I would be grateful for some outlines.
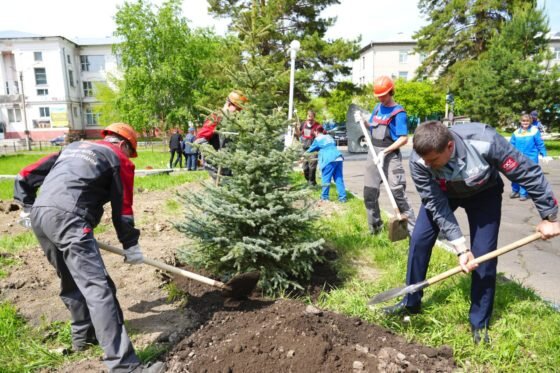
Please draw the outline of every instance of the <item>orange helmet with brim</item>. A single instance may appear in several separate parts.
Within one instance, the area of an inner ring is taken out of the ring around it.
[[[132,149],[132,153],[130,157],[133,158],[137,157],[137,135],[135,130],[129,124],[123,123],[115,123],[111,124],[101,131],[102,137],[112,133],[116,134],[122,137],[128,141]]]
[[[390,77],[386,76],[380,76],[374,80],[373,89],[374,96],[377,97],[383,96],[387,94],[393,90],[394,88],[394,83],[392,79]]]
[[[246,102],[248,102],[248,98],[242,92],[238,90],[233,90],[235,91],[230,92],[227,98],[227,100],[237,108],[241,110]]]

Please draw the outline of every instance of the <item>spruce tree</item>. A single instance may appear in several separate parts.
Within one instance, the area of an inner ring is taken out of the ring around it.
[[[241,70],[233,73],[234,88],[243,91],[249,99],[243,111],[232,114],[219,113],[224,116],[218,127],[219,133],[227,139],[227,146],[217,151],[207,144],[200,147],[206,161],[223,170],[231,170],[231,176],[220,176],[218,186],[213,181],[204,183],[202,191],[182,194],[185,207],[185,219],[175,227],[196,242],[193,246],[180,250],[179,258],[187,263],[207,269],[224,279],[237,273],[258,269],[261,273],[260,287],[269,295],[277,294],[286,290],[301,287],[300,282],[310,277],[313,264],[321,260],[322,239],[314,239],[310,233],[317,215],[310,207],[307,190],[293,184],[293,163],[301,155],[301,149],[296,146],[283,150],[283,136],[288,124],[286,112],[281,108],[287,99],[277,95],[278,73],[271,69],[267,57],[249,54]]]

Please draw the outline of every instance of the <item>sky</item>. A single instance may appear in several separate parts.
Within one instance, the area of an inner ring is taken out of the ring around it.
[[[60,35],[70,39],[76,37],[85,38],[110,36],[115,29],[114,16],[117,5],[123,4],[125,0],[0,0],[0,31],[21,31],[46,36]],[[326,9],[321,16],[328,17],[338,16],[337,22],[327,33],[327,38],[339,38],[354,39],[361,35],[363,45],[375,41],[407,39],[426,22],[418,11],[417,0],[341,0],[339,4]],[[224,34],[226,30],[226,20],[215,20],[207,13],[207,0],[183,0],[183,14],[193,27],[213,27],[218,34]],[[560,32],[560,0],[539,0],[539,6],[545,6],[553,33]],[[151,0],[155,4],[161,4],[163,0]]]

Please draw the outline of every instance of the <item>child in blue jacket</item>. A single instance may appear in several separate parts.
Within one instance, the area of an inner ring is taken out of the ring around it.
[[[321,200],[329,200],[330,183],[332,178],[334,180],[338,194],[339,201],[346,202],[347,198],[343,178],[343,156],[337,148],[334,140],[330,135],[323,133],[325,132],[322,126],[318,126],[314,131],[315,138],[313,142],[306,152],[309,153],[319,151],[318,158],[318,164],[322,174],[322,187]]]
[[[521,116],[521,127],[514,131],[510,139],[511,144],[528,158],[532,160],[536,163],[538,163],[538,156],[540,153],[543,157],[547,157],[546,149],[539,130],[538,127],[531,125],[532,119],[530,115],[525,114]],[[524,201],[528,199],[528,195],[526,189],[516,183],[512,183],[512,193],[510,194],[510,198],[520,198],[520,201]]]

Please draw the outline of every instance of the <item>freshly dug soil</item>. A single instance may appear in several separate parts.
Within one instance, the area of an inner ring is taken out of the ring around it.
[[[450,372],[455,368],[451,348],[445,346],[437,349],[415,345],[379,326],[368,324],[357,318],[351,318],[331,312],[322,311],[293,300],[268,301],[258,299],[243,302],[223,303],[221,307],[216,307],[210,319],[196,331],[181,341],[168,355],[168,372],[214,372],[218,373],[249,372]]]

